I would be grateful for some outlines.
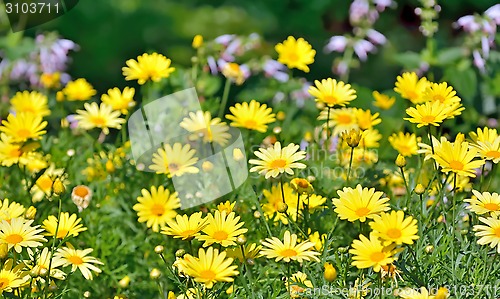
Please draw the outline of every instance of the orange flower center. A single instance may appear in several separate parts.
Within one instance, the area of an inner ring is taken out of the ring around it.
[[[434,95],[433,98],[434,101],[440,101],[442,104],[445,100],[445,97],[444,97],[441,95]]]
[[[247,120],[246,122],[245,120],[244,126],[247,128],[252,129],[256,128],[257,124],[255,120]]]
[[[13,148],[15,149],[12,149],[9,153],[10,156],[13,157],[20,157],[22,154],[21,150],[17,148]]]
[[[282,159],[276,159],[271,162],[270,167],[274,169],[279,168],[284,168],[287,164],[286,160]]]
[[[411,100],[415,100],[418,99],[419,95],[414,91],[408,91],[407,93],[407,97]]]
[[[74,194],[82,198],[86,197],[89,193],[88,187],[84,186],[76,186],[73,191]]]
[[[295,250],[291,249],[286,249],[282,251],[281,251],[280,255],[284,257],[292,257],[297,256],[297,252]]]
[[[364,207],[357,209],[355,212],[358,217],[363,217],[369,214],[370,210],[368,208]]]
[[[83,264],[83,259],[81,257],[74,255],[69,257],[68,256],[68,260],[69,260],[71,264],[75,265],[79,265]]]
[[[387,231],[387,235],[392,239],[397,239],[401,237],[402,235],[402,233],[400,229],[394,228],[392,228]]]
[[[292,61],[294,62],[299,60],[299,55],[298,57],[297,53],[293,52],[289,52],[291,53],[288,53],[288,60]]]
[[[193,230],[184,230],[186,231],[182,231],[180,234],[181,236],[186,238],[191,236],[197,231]]]
[[[500,238],[500,228],[496,228],[498,229],[495,229],[494,234],[495,232],[495,236]]]
[[[12,244],[16,244],[22,242],[24,240],[22,236],[18,234],[10,234],[12,235],[8,235],[5,239],[6,242]]]
[[[216,273],[214,271],[210,270],[204,270],[200,272],[200,278],[202,278],[208,280],[214,280],[216,276]]]
[[[8,286],[10,284],[10,280],[9,279],[5,277],[1,277],[0,280],[0,290],[3,290],[4,288],[4,286]]]
[[[463,170],[464,166],[464,164],[459,161],[454,160],[449,163],[450,168],[454,170]]]
[[[178,164],[174,163],[169,163],[168,165],[168,169],[170,172],[174,172],[178,171],[180,167],[179,166]]]
[[[488,151],[485,155],[486,157],[496,159],[496,158],[500,158],[500,151]]]
[[[374,252],[376,253],[372,253],[370,256],[371,261],[375,262],[376,263],[377,263],[383,260],[384,258],[385,260],[385,254],[382,252]]]
[[[488,203],[484,205],[484,209],[485,208],[491,211],[495,211],[499,210],[500,206],[498,204],[494,203]]]
[[[352,122],[352,118],[351,116],[346,114],[341,114],[343,115],[338,115],[337,120],[338,123],[341,124],[350,124]]]
[[[218,231],[216,232],[211,236],[215,239],[219,241],[227,240],[228,236],[228,233],[224,231]]]
[[[106,123],[106,119],[100,116],[95,116],[91,118],[91,122],[95,125],[99,127],[102,126],[104,126]]]
[[[152,215],[161,216],[164,214],[165,210],[164,206],[160,204],[153,204],[150,210]]]
[[[308,188],[309,184],[308,181],[304,180],[299,180],[298,182],[298,186],[301,188]]]
[[[17,135],[21,138],[27,138],[31,136],[31,131],[26,129],[20,129],[17,131]]]
[[[338,102],[336,97],[335,97],[331,95],[327,95],[323,97],[323,101],[326,103],[331,104],[336,104]]]
[[[69,231],[64,229],[59,229],[57,233],[57,238],[62,239],[68,235]]]
[[[53,184],[53,181],[47,176],[42,176],[37,180],[37,184],[41,190],[46,191],[50,190]]]
[[[422,122],[426,123],[430,123],[434,122],[435,118],[435,116],[431,115],[426,115],[422,117]]]

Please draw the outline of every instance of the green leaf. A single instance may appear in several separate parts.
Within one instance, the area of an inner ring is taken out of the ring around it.
[[[475,72],[471,68],[463,69],[459,69],[455,67],[450,67],[445,70],[444,79],[448,81],[454,88],[458,93],[467,103],[467,104],[472,106],[474,102],[474,98],[477,93],[477,77]]]
[[[442,66],[449,65],[457,61],[466,55],[463,48],[459,47],[449,47],[451,48],[446,48],[442,50],[440,50],[437,56],[436,64]]]
[[[422,59],[418,53],[408,51],[403,53],[397,54],[393,58],[395,62],[403,66],[404,68],[409,69],[415,69],[419,67]]]

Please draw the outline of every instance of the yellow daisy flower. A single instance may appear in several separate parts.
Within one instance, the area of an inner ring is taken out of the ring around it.
[[[202,248],[199,249],[198,254],[198,258],[192,256],[188,254],[181,262],[185,273],[199,283],[203,283],[205,287],[211,289],[216,282],[231,282],[235,279],[232,277],[238,275],[237,266],[233,265],[233,258],[226,258],[226,253],[210,247],[206,251]]]
[[[199,241],[204,241],[203,247],[207,247],[215,243],[219,244],[223,247],[226,247],[236,245],[236,240],[238,236],[247,232],[247,228],[242,228],[245,222],[239,222],[240,218],[233,212],[226,214],[225,210],[222,213],[217,210],[213,214],[208,214],[207,219],[207,224],[202,231],[205,234],[196,236]]]
[[[456,142],[452,143],[448,141],[445,141],[434,147],[434,152],[433,159],[442,167],[441,171],[445,173],[452,172],[460,175],[474,177],[476,177],[475,170],[485,164],[485,160],[473,160],[477,155],[477,149],[470,147],[468,142]]]
[[[372,94],[375,100],[373,103],[373,105],[381,109],[386,110],[390,109],[394,104],[395,102],[395,97],[390,97],[384,94],[382,94],[377,91],[373,91]]]
[[[466,208],[479,215],[490,213],[489,215],[496,217],[500,215],[500,196],[497,192],[492,193],[488,192],[480,192],[475,190],[471,190],[475,197],[473,197],[468,199],[464,199],[464,202],[468,202],[470,205]]]
[[[356,94],[356,90],[352,89],[350,84],[346,84],[341,81],[337,81],[331,78],[321,80],[321,82],[315,79],[315,86],[310,86],[308,91],[310,95],[314,97],[317,102],[322,103],[329,107],[340,106],[344,106],[348,104],[357,97]]]
[[[369,224],[375,235],[376,236],[383,240],[383,244],[387,246],[394,242],[396,245],[407,244],[413,244],[414,240],[419,239],[418,232],[417,220],[410,216],[405,218],[404,211],[392,211],[388,213],[383,212],[375,217]]]
[[[425,100],[423,96],[429,85],[429,83],[425,77],[419,79],[415,72],[406,72],[397,77],[397,81],[395,85],[394,91],[400,94],[404,99],[408,99],[414,104],[419,104],[425,102]]]
[[[85,130],[90,130],[96,128],[101,128],[104,134],[109,134],[109,128],[121,129],[121,124],[126,123],[125,119],[120,118],[120,111],[113,111],[112,107],[104,103],[100,103],[100,107],[97,103],[93,102],[91,103],[85,103],[84,106],[85,110],[77,110],[77,114],[74,118],[78,121],[78,126]]]
[[[244,73],[242,69],[239,64],[233,62],[229,62],[224,65],[222,69],[222,73],[225,77],[233,82],[238,85],[240,85],[244,83],[245,78]]]
[[[295,178],[291,180],[290,184],[293,190],[300,194],[309,194],[313,192],[314,190],[313,186],[311,184],[307,179],[299,178]]]
[[[477,128],[477,133],[475,132],[470,132],[469,135],[474,142],[476,143],[480,142],[487,143],[485,142],[493,143],[499,136],[496,129],[493,129],[486,127],[483,128],[485,129]]]
[[[146,222],[147,228],[151,227],[154,232],[159,232],[159,228],[164,227],[166,223],[172,220],[178,213],[174,210],[180,207],[180,200],[177,196],[177,192],[172,193],[167,189],[162,186],[156,187],[152,186],[150,192],[146,189],[141,189],[142,196],[137,197],[138,203],[133,206],[133,208],[137,213],[139,218],[138,223]]]
[[[352,265],[357,267],[359,269],[363,269],[373,267],[374,272],[379,272],[382,266],[390,264],[395,260],[394,256],[395,252],[392,247],[387,247],[383,246],[381,242],[376,235],[372,232],[368,238],[361,234],[360,233],[359,240],[354,240],[352,244],[352,248],[348,251],[353,255],[353,260]]]
[[[69,237],[75,237],[79,235],[79,233],[88,230],[80,223],[82,218],[77,218],[77,214],[73,214],[70,216],[68,212],[64,212],[60,214],[60,220],[58,228],[57,226],[58,222],[58,218],[52,215],[48,216],[48,219],[44,220],[42,227],[47,231],[46,236],[54,236],[56,233],[56,226],[57,228],[57,235],[56,238],[63,239]]]
[[[229,128],[226,123],[222,122],[220,118],[217,117],[212,119],[211,113],[208,111],[199,111],[195,112],[190,112],[188,117],[184,118],[180,125],[183,128],[192,133],[193,133],[190,137],[191,140],[197,140],[201,137],[205,143],[214,142],[222,146],[226,144],[231,137],[229,132]]]
[[[242,250],[241,246],[236,247],[227,249],[226,252],[228,257],[230,257],[234,259],[238,259],[241,263],[244,263],[250,259],[255,259],[261,256],[260,252],[262,248],[262,246],[255,243],[245,245]]]
[[[357,122],[356,114],[357,108],[353,108],[349,107],[350,108],[331,109],[329,121],[325,121],[324,127],[326,128],[327,125],[334,128],[332,134],[336,136],[343,132],[347,131],[356,130],[360,128]],[[328,120],[328,109],[323,109],[320,113],[317,120]]]
[[[119,88],[116,87],[108,90],[107,94],[103,94],[101,97],[102,102],[112,107],[113,110],[121,111],[120,112],[125,115],[128,114],[128,110],[135,106],[136,103],[133,98],[135,93],[135,88],[125,87],[121,92]]]
[[[335,211],[341,219],[346,219],[351,222],[358,220],[362,222],[365,222],[367,218],[373,219],[379,213],[390,210],[389,203],[388,205],[389,198],[381,198],[383,193],[379,191],[375,191],[375,188],[367,189],[369,188],[363,188],[359,183],[355,189],[349,187],[345,187],[341,190],[336,191],[340,198],[333,198],[332,200],[335,207]]]
[[[18,203],[13,201],[9,203],[9,199],[5,198],[2,203],[1,199],[0,202],[0,221],[4,220],[9,222],[14,218],[22,217],[25,211],[25,207],[22,205]]]
[[[198,157],[195,156],[196,150],[191,148],[189,144],[182,145],[179,143],[175,143],[173,147],[168,144],[164,144],[163,148],[159,148],[157,152],[153,154],[152,159],[153,164],[148,167],[158,174],[166,174],[170,177],[175,176],[181,176],[187,173],[198,173],[199,169],[193,165],[197,163]]]
[[[372,129],[374,125],[380,124],[382,120],[379,117],[380,114],[377,112],[372,115],[370,110],[357,109],[355,112],[356,117],[358,126],[359,126],[359,129],[364,130]]]
[[[16,143],[13,142],[12,137],[4,133],[0,133],[0,164],[3,166],[9,167],[13,165],[18,163],[23,155],[22,144]]]
[[[408,157],[416,154],[419,148],[417,143],[422,139],[414,134],[404,133],[400,131],[400,132],[392,134],[388,139],[388,140],[392,147],[396,150],[403,156]]]
[[[232,114],[226,115],[226,118],[232,121],[231,126],[236,127],[240,127],[245,128],[251,130],[255,130],[263,133],[267,131],[267,124],[271,123],[275,121],[275,115],[272,111],[272,108],[268,108],[266,104],[261,104],[253,99],[249,104],[246,102],[238,103],[233,107],[228,108]]]
[[[479,156],[486,160],[489,160],[496,164],[500,163],[500,137],[497,137],[493,142],[485,141],[478,141],[474,144],[471,145],[476,148],[478,151]]]
[[[164,78],[168,78],[175,68],[171,67],[171,60],[167,58],[161,54],[155,53],[149,54],[145,53],[142,55],[137,57],[137,60],[131,59],[127,60],[126,63],[127,66],[122,68],[123,74],[125,76],[125,80],[129,81],[132,80],[137,80],[138,84],[142,85],[146,83],[146,81],[150,80],[154,82],[158,82]]]
[[[76,79],[78,80],[68,82],[62,92],[69,101],[85,101],[89,99],[96,94],[96,90],[94,89],[92,85],[83,78]]]
[[[285,231],[283,241],[275,237],[270,238],[266,238],[262,244],[264,248],[260,251],[262,255],[270,259],[275,259],[276,263],[283,259],[284,262],[297,261],[300,263],[304,261],[319,261],[318,257],[319,253],[313,250],[315,244],[309,241],[298,243],[296,234],[291,234],[289,230]]]
[[[299,271],[299,272],[293,274],[290,278],[290,280],[286,281],[286,287],[290,290],[290,294],[291,298],[298,298],[302,297],[302,293],[306,292],[306,288],[313,288],[313,285],[311,281],[307,279],[307,275],[306,274]]]
[[[492,248],[497,247],[497,252],[500,253],[500,220],[495,217],[490,217],[486,218],[482,217],[479,217],[479,220],[487,225],[474,225],[474,231],[476,231],[475,235],[481,238],[476,242],[481,245],[488,245]]]
[[[425,287],[421,287],[419,292],[416,290],[409,288],[404,289],[399,291],[398,294],[399,297],[407,299],[436,299],[436,297],[431,295]]]
[[[56,255],[52,256],[50,249],[46,247],[41,250],[38,250],[34,252],[30,250],[28,252],[30,259],[30,261],[26,264],[31,273],[33,273],[39,276],[46,276],[50,265],[51,270],[50,276],[54,278],[62,280],[66,278],[66,274],[58,268],[64,264],[64,261],[60,257]]]
[[[288,224],[288,218],[282,209],[284,208],[283,199],[280,185],[273,185],[270,190],[265,189],[262,191],[264,198],[262,206],[262,209],[266,218],[271,219],[275,221],[280,221],[285,224]],[[293,188],[287,183],[283,183],[283,190],[285,201],[286,207],[286,212],[292,220],[296,221],[297,217],[297,193],[295,193]]]
[[[42,85],[44,87],[48,89],[55,88],[59,88],[60,84],[61,77],[61,73],[59,72],[55,72],[53,73],[43,73],[40,77],[40,82]]]
[[[207,218],[203,218],[202,212],[197,212],[189,216],[185,215],[177,215],[175,219],[167,222],[166,224],[167,226],[162,229],[161,233],[167,235],[173,236],[175,238],[182,238],[182,240],[189,240],[193,238],[198,236],[200,231],[208,225]]]
[[[4,243],[8,245],[8,249],[14,248],[17,253],[21,253],[23,247],[36,247],[44,245],[40,242],[46,242],[47,240],[42,236],[38,234],[44,230],[42,229],[38,229],[39,225],[31,226],[34,220],[26,220],[22,218],[12,218],[9,222],[3,219],[0,223],[0,243]]]
[[[321,251],[321,249],[322,249],[327,236],[326,237],[326,234],[319,235],[321,234],[317,231],[313,233],[311,233],[311,229],[309,229],[308,232],[308,240],[313,243],[315,244],[314,247],[317,251]]]
[[[0,295],[4,292],[10,293],[14,289],[18,288],[25,283],[29,276],[24,276],[26,279],[23,278],[22,270],[24,266],[23,262],[19,264],[14,267],[14,262],[12,259],[8,259],[3,265],[0,271]]]
[[[427,102],[423,104],[412,107],[406,109],[406,113],[411,117],[404,118],[412,123],[416,123],[418,128],[430,125],[437,126],[445,120],[448,116],[450,112],[452,107],[441,103],[439,100],[434,102]]]
[[[447,86],[449,85],[445,82],[441,83],[430,83],[423,95],[423,100],[428,101],[438,101],[444,104],[450,105],[456,103],[458,103],[462,100],[456,95],[456,91],[454,91],[452,86]]]
[[[56,168],[55,164],[52,163],[36,181],[35,185],[31,188],[32,198],[32,202],[38,202],[51,195],[53,191],[53,187],[54,181],[58,178],[62,177],[64,173],[64,168]],[[64,184],[62,185],[67,185],[69,181],[63,180],[60,181]]]
[[[224,211],[228,214],[232,212],[234,209],[236,202],[224,201],[226,202],[222,202],[217,205],[217,210],[222,213]]]
[[[299,146],[292,143],[282,149],[280,142],[276,142],[273,146],[267,149],[261,148],[253,153],[261,160],[254,159],[250,159],[248,163],[255,165],[250,170],[250,172],[257,172],[264,175],[267,180],[270,177],[276,178],[278,176],[286,172],[288,174],[293,175],[294,173],[293,168],[304,169],[306,165],[297,161],[303,160],[306,156],[305,151],[299,151]]]
[[[71,198],[73,202],[77,207],[79,212],[81,212],[88,207],[92,198],[92,190],[88,187],[84,185],[78,185],[72,189]]]
[[[103,263],[94,257],[88,256],[93,250],[92,248],[88,248],[83,250],[74,249],[71,245],[67,247],[63,247],[58,249],[55,256],[61,258],[64,263],[63,266],[72,266],[71,272],[75,272],[77,269],[81,272],[85,279],[90,280],[94,279],[91,271],[98,273],[103,272],[95,265],[104,265]]]
[[[50,115],[50,111],[48,107],[48,101],[47,96],[43,94],[36,91],[24,91],[20,92],[17,92],[13,98],[10,101],[13,110],[16,114],[21,113],[31,113],[42,117]]]
[[[283,43],[279,43],[275,46],[275,50],[279,55],[278,61],[286,65],[289,69],[296,68],[305,72],[309,72],[309,68],[308,65],[313,63],[316,52],[309,43],[302,38],[295,39],[293,36],[289,36]]]
[[[302,204],[307,207],[308,207],[309,213],[312,213],[317,209],[323,206],[324,203],[326,202],[327,198],[320,195],[314,194],[310,194],[312,195],[301,195],[300,202]]]
[[[43,129],[47,126],[47,122],[42,120],[41,116],[30,113],[20,113],[15,115],[11,114],[7,115],[7,120],[2,120],[2,126],[0,126],[0,131],[5,133],[11,138],[12,142],[24,142],[30,139],[39,139],[47,132]]]
[[[360,140],[359,147],[363,149],[368,148],[378,148],[380,145],[379,141],[382,139],[382,135],[380,133],[377,129],[369,129],[362,132],[362,136]],[[343,142],[343,147],[348,147],[348,146],[347,142]]]

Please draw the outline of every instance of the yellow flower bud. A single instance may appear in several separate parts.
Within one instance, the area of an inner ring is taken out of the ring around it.
[[[437,292],[435,296],[435,299],[445,299],[449,297],[449,293],[448,289],[444,287],[440,287]]]
[[[331,282],[335,280],[337,276],[337,272],[333,265],[329,263],[325,263],[324,266],[325,270],[324,271],[324,277],[327,281]]]
[[[109,173],[113,173],[115,171],[115,167],[112,161],[110,160],[108,160],[105,165],[106,171]]]
[[[161,273],[159,269],[155,268],[153,268],[150,273],[150,278],[155,280],[159,278],[161,275]]]
[[[169,291],[167,299],[176,299],[177,298],[174,293],[175,292]]]
[[[122,288],[127,288],[129,286],[130,282],[130,278],[128,275],[124,277],[119,281],[119,286]]]
[[[415,193],[419,195],[422,195],[425,191],[425,187],[421,184],[417,184],[414,190]]]
[[[276,116],[277,120],[282,121],[286,118],[286,116],[285,112],[281,111],[280,111],[278,112],[277,112]]]
[[[244,245],[246,242],[247,241],[245,236],[243,235],[241,235],[237,237],[236,241],[238,245]]]
[[[239,161],[245,158],[245,156],[241,150],[242,149],[236,148],[234,148],[233,151],[233,158],[237,161]]]
[[[205,161],[202,163],[202,167],[203,171],[207,172],[211,171],[214,167],[213,163],[212,163],[209,161]]]
[[[278,212],[283,213],[285,213],[287,211],[288,207],[286,203],[281,202],[279,203],[278,204]]]
[[[33,220],[35,218],[37,211],[37,210],[34,206],[30,206],[26,211],[25,214],[25,218],[28,219]]]
[[[353,148],[358,146],[361,140],[362,136],[362,132],[360,130],[354,129],[352,129],[348,132],[346,131],[342,133],[342,137],[347,143],[349,147]]]
[[[396,165],[401,168],[406,166],[407,163],[405,157],[399,154],[396,159],[395,162]]]
[[[155,252],[155,253],[159,254],[163,253],[164,249],[164,246],[160,245],[157,245],[154,250]]]
[[[63,92],[62,91],[58,91],[56,94],[56,100],[60,102],[60,101],[64,101],[64,99],[65,97]]]
[[[198,34],[199,35],[195,35],[192,42],[192,46],[195,50],[196,49],[200,48],[203,44],[203,36]]]
[[[4,244],[0,244],[0,259],[5,259],[7,257],[8,253],[8,244],[6,243],[2,243]]]
[[[290,183],[292,188],[293,189],[297,192],[301,194],[305,193],[307,194],[311,194],[314,190],[313,186],[311,185],[307,179],[297,178],[293,178]]]
[[[56,178],[52,186],[54,194],[59,195],[60,195],[64,193],[66,189],[60,178]]]

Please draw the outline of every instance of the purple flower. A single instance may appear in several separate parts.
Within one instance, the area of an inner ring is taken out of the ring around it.
[[[370,41],[375,44],[381,45],[386,43],[387,40],[385,36],[381,33],[373,29],[369,29],[367,32],[367,36]]]
[[[490,49],[490,43],[487,37],[483,36],[481,39],[481,45],[482,51],[484,58],[488,58]]]
[[[485,62],[483,58],[480,54],[479,51],[475,50],[473,52],[473,62],[476,67],[483,73],[485,73]]]
[[[349,68],[347,63],[344,61],[342,60],[340,61],[334,65],[332,71],[336,74],[340,76],[342,76],[346,74]]]
[[[215,39],[214,41],[219,44],[221,44],[226,46],[237,36],[233,34],[224,34],[226,35],[222,35],[216,38]]]
[[[385,10],[385,9],[393,4],[392,0],[372,0],[372,1],[376,6],[377,10],[381,12]]]
[[[305,103],[305,100],[310,99],[311,97],[308,91],[310,86],[311,86],[311,83],[306,81],[303,85],[301,89],[291,92],[290,95],[291,99],[295,101],[298,107],[303,107]]]
[[[456,21],[456,25],[463,28],[464,31],[469,32],[473,32],[478,31],[481,27],[481,25],[480,24],[476,22],[475,17],[471,15],[467,15],[460,18]]]
[[[213,75],[216,75],[218,73],[218,69],[217,64],[213,56],[208,56],[207,58],[207,62],[210,70]]]
[[[375,46],[370,42],[366,40],[362,39],[361,39],[354,43],[354,51],[361,61],[365,61],[367,58],[367,53],[376,51],[375,50]]]
[[[332,36],[329,41],[327,45],[325,46],[324,50],[326,53],[330,53],[334,51],[339,52],[343,52],[347,46],[348,40],[345,36]]]
[[[281,82],[287,82],[289,78],[289,74],[285,72],[287,69],[284,65],[277,61],[272,59],[267,59],[269,60],[266,60],[263,66],[263,70],[266,77],[272,77]]]
[[[368,0],[354,0],[351,4],[349,11],[350,19],[351,23],[357,23],[367,16],[370,10],[370,6]]]
[[[492,19],[496,24],[496,25],[500,25],[500,4],[497,4],[489,8],[485,11],[485,15]]]

